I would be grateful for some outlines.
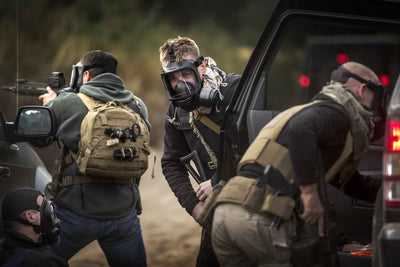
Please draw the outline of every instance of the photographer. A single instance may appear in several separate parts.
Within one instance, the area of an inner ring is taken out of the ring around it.
[[[141,134],[147,133],[146,124],[149,129],[147,109],[144,103],[130,91],[126,89],[122,79],[116,75],[118,62],[114,56],[100,50],[94,50],[84,54],[77,69],[76,81],[79,85],[79,94],[69,93],[59,94],[56,98],[56,93],[49,89],[49,93],[39,97],[47,107],[51,107],[54,111],[58,127],[56,137],[63,145],[63,154],[57,163],[57,174],[53,176],[53,181],[48,187],[49,192],[54,193],[55,197],[56,211],[63,224],[60,244],[55,250],[57,254],[68,260],[80,250],[92,241],[97,240],[111,266],[146,266],[146,254],[143,241],[139,217],[141,205],[138,185],[140,178],[133,175],[128,178],[105,174],[95,175],[80,169],[78,155],[82,156],[80,144],[83,138],[89,131],[81,132],[81,126],[85,121],[86,115],[91,111],[95,105],[103,105],[111,101],[117,101],[127,106],[134,105],[142,115],[135,114],[141,119],[138,123],[143,126]],[[107,167],[116,161],[111,153],[104,153],[108,156],[99,160],[93,159],[91,162]],[[121,118],[110,117],[106,120],[111,124],[117,122],[133,125],[126,114]],[[136,167],[136,160],[121,163]],[[102,146],[96,150],[107,151],[107,147]],[[102,136],[107,137],[103,130]],[[87,139],[94,136],[86,136]],[[110,167],[107,169],[118,169]]]

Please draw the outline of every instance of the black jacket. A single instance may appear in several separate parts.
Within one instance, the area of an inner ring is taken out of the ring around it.
[[[347,134],[350,131],[351,123],[349,114],[343,106],[338,104],[328,97],[321,95],[317,95],[316,99],[324,100],[303,109],[292,117],[282,130],[277,139],[278,144],[288,147],[294,170],[296,183],[300,185],[308,185],[316,183],[321,173],[326,173],[332,166],[340,156],[344,147]],[[380,186],[380,181],[367,176],[362,175],[358,172],[355,172],[349,181],[344,187],[344,193],[358,199],[369,201],[374,201]],[[263,170],[255,166],[254,168],[248,167],[239,175],[255,177],[261,174]],[[330,183],[334,186],[340,188],[339,180],[337,176]]]
[[[168,118],[175,118],[174,125],[166,119],[165,123],[164,152],[161,161],[163,173],[168,183],[181,205],[190,215],[195,205],[199,202],[188,176],[188,172],[180,160],[181,156],[185,156],[194,150],[197,150],[208,180],[213,177],[212,184],[216,184],[216,166],[210,166],[210,157],[200,140],[188,123],[189,113],[179,108],[175,108],[170,102],[166,115]],[[230,72],[227,76],[227,86],[219,88],[224,97],[224,99],[219,113],[214,109],[207,117],[220,126],[224,115],[224,112],[231,99],[233,93],[240,79],[240,76]],[[200,121],[195,120],[193,121],[208,145],[217,156],[219,152],[218,147],[219,136]]]
[[[20,265],[15,265],[13,266],[32,267],[36,266],[51,267],[62,267],[69,266],[66,260],[58,256],[51,251],[49,246],[44,246],[40,244],[34,242],[28,238],[20,234],[10,231],[5,231],[5,239],[0,248],[0,265],[7,263],[9,264],[12,262]],[[18,254],[22,256],[21,259]]]

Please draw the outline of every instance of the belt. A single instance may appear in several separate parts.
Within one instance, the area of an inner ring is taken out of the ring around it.
[[[77,176],[66,176],[62,177],[63,181],[62,183],[64,187],[76,184],[95,184],[99,183],[114,184],[129,184],[136,183],[138,184],[140,180],[140,177],[136,178],[126,179],[107,177],[93,176],[84,175],[81,175]]]

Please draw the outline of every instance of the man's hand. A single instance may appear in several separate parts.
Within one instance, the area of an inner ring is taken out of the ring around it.
[[[54,99],[57,95],[58,94],[54,91],[53,91],[51,87],[47,86],[47,88],[46,88],[48,93],[44,94],[39,96],[39,100],[42,100],[44,106],[45,105],[51,100]]]
[[[212,190],[211,179],[208,180],[199,184],[199,187],[197,188],[196,195],[199,199],[201,201],[203,201],[211,194]]]
[[[317,184],[312,184],[314,185],[299,186],[301,193],[301,199],[303,202],[304,208],[304,212],[300,216],[306,223],[313,224],[317,224],[318,232],[321,237],[324,235],[323,228],[324,210],[319,197],[318,193]]]
[[[197,220],[198,217],[202,211],[204,207],[205,202],[204,201],[200,201],[193,209],[191,214],[194,219]]]

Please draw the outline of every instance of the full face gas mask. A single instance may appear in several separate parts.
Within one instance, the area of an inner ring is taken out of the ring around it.
[[[2,204],[2,217],[4,221],[16,221],[32,227],[36,234],[40,234],[40,242],[44,245],[54,245],[59,242],[60,222],[57,218],[52,203],[46,199],[45,195],[41,192],[32,188],[18,188],[11,191],[4,196]],[[28,210],[35,210],[40,212],[40,225],[33,224],[21,217],[21,213]],[[37,203],[38,196],[43,196],[43,201],[40,207]]]
[[[43,244],[47,244],[51,246],[57,245],[60,240],[59,234],[60,236],[60,220],[56,217],[55,209],[53,203],[49,201],[44,197],[43,202],[40,208],[41,217],[40,220],[40,226],[41,240]]]
[[[77,64],[73,65],[72,66],[71,76],[70,81],[69,87],[67,87],[63,89],[58,91],[58,94],[65,93],[78,93],[79,91],[79,89],[82,84],[83,77],[82,66],[81,62],[79,61]]]
[[[40,225],[36,225],[29,222],[19,217],[18,217],[17,221],[18,221],[26,225],[32,226],[36,234],[40,234],[40,240],[41,244],[53,246],[58,244],[60,240],[60,221],[56,216],[54,207],[53,203],[46,199],[45,194],[41,194],[43,197],[43,201],[41,206],[36,205],[34,209],[40,212]]]
[[[374,94],[370,109],[373,113],[373,118],[375,126],[374,129],[374,134],[371,142],[379,139],[383,136],[385,128],[386,114],[387,106],[389,102],[390,98],[389,91],[379,82],[377,85],[369,80],[368,81],[353,73],[348,70],[345,67],[341,66],[331,74],[331,80],[336,81],[345,84],[350,77],[362,83],[366,84],[368,88],[374,92]]]
[[[82,64],[80,61],[74,65],[72,65],[72,69],[70,81],[70,88],[74,89],[77,92],[79,92],[79,89],[82,84],[83,78],[83,71]]]
[[[217,90],[210,88],[202,88],[203,84],[200,76],[199,75],[198,68],[201,64],[203,60],[203,57],[199,57],[196,61],[184,60],[177,62],[174,53],[174,44],[172,44],[169,53],[169,64],[163,67],[162,70],[161,77],[166,91],[170,100],[174,106],[182,108],[189,112],[200,106],[213,108],[219,105],[220,101],[221,101]]]

